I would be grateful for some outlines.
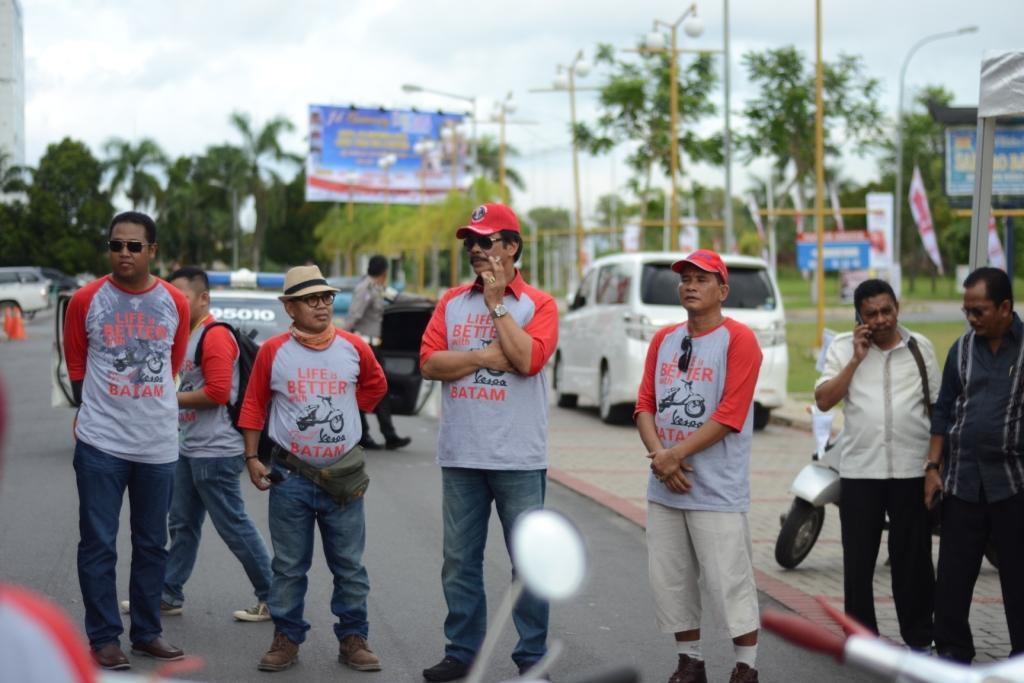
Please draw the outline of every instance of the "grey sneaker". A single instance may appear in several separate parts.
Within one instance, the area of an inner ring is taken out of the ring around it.
[[[267,603],[261,601],[254,606],[243,610],[237,610],[233,612],[233,616],[237,621],[256,622],[270,621],[271,617]]]
[[[183,606],[173,606],[161,600],[160,605],[160,612],[162,616],[172,616],[181,615],[183,612]],[[130,614],[130,600],[124,600],[120,602],[120,609],[123,614]]]

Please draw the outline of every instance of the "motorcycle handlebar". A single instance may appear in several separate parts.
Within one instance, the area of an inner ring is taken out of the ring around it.
[[[776,632],[785,639],[804,648],[833,656],[837,661],[842,661],[845,644],[844,638],[821,626],[808,621],[801,617],[769,610],[762,614],[762,625],[769,630]]]

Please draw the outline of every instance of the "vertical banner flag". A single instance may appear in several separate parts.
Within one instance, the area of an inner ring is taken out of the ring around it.
[[[935,265],[940,275],[944,273],[941,257],[937,244],[937,240],[931,215],[926,193],[920,173],[919,168],[915,165],[910,186],[908,198],[911,211],[914,219],[917,224],[920,237],[929,256]]]
[[[889,269],[893,266],[892,255],[894,199],[893,193],[877,192],[866,195],[868,233],[871,244],[870,261],[869,268],[882,269]]]
[[[751,218],[757,230],[757,232],[762,244],[766,244],[766,239],[764,227],[759,211],[759,206],[756,197],[752,192],[747,195],[747,207]]]
[[[802,234],[804,231],[804,217],[803,215],[804,207],[802,199],[796,187],[792,188],[790,193],[794,208],[799,213],[795,216],[796,230],[796,234]]]
[[[623,242],[623,251],[628,253],[638,251],[640,247],[640,235],[641,229],[639,224],[633,223],[628,223],[623,228],[622,240]]]
[[[844,231],[845,228],[835,181],[830,184],[830,197],[835,225],[836,231]]]
[[[988,261],[991,266],[1005,271],[1007,266],[1006,259],[996,227],[996,222],[994,217],[990,216],[988,227]]]

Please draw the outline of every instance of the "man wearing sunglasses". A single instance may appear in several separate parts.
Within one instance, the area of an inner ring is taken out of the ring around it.
[[[483,557],[492,502],[496,507],[506,538],[519,514],[543,506],[546,482],[548,401],[543,368],[557,346],[558,322],[557,306],[551,296],[527,284],[515,265],[523,249],[516,213],[502,204],[485,204],[475,209],[468,224],[458,229],[455,237],[462,239],[476,277],[473,282],[449,290],[437,304],[421,345],[420,359],[423,377],[443,381],[442,406],[437,458],[442,470],[443,563],[442,584],[449,613],[443,625],[447,643],[443,660],[422,672],[427,681],[451,681],[465,676],[483,641],[486,621]],[[523,674],[547,652],[548,604],[526,593],[515,608],[514,619],[520,639],[511,656]]]
[[[107,237],[112,272],[77,291],[69,302],[63,335],[66,362],[78,411],[75,427],[76,443],[74,461],[80,504],[78,571],[85,610],[85,627],[96,663],[106,669],[126,669],[130,665],[118,642],[123,629],[116,596],[116,540],[122,500],[127,488],[130,499],[132,558],[129,588],[132,652],[164,660],[181,659],[183,652],[162,638],[160,604],[166,561],[167,517],[178,450],[177,405],[174,378],[183,363],[189,336],[189,308],[187,299],[174,287],[149,273],[150,260],[156,255],[156,226],[149,216],[134,211],[114,216]]]
[[[280,671],[294,664],[310,625],[303,618],[308,571],[313,551],[314,527],[319,526],[325,559],[334,577],[331,610],[338,620],[333,629],[339,642],[338,661],[358,671],[380,671],[381,661],[368,645],[367,601],[369,590],[368,574],[362,562],[365,540],[365,520],[362,493],[366,485],[339,501],[320,478],[322,473],[363,477],[360,411],[371,412],[387,391],[385,376],[370,347],[357,335],[335,328],[332,322],[335,288],[329,286],[316,265],[291,268],[286,274],[282,302],[293,323],[289,331],[265,341],[260,348],[251,373],[238,425],[243,430],[245,460],[252,483],[261,490],[270,489],[269,521],[274,557],[272,564],[273,577],[268,603],[276,631],[270,648],[257,665],[260,671]],[[269,420],[269,435],[276,445],[273,467],[269,472],[257,457],[260,432]]]
[[[344,328],[361,336],[374,350],[375,355],[380,362],[380,351],[383,315],[385,304],[385,289],[387,285],[388,262],[384,256],[374,255],[369,260],[366,276],[359,283],[353,291],[351,304],[344,322]],[[394,450],[408,445],[412,440],[408,437],[399,437],[393,423],[389,397],[385,396],[380,402],[375,410],[380,430],[385,439],[384,448]],[[365,414],[361,414],[363,437],[360,443],[367,450],[381,449],[380,444],[372,439]]]
[[[729,683],[756,683],[758,676],[755,666],[759,616],[747,514],[750,500],[749,470],[753,421],[752,399],[763,355],[750,328],[722,315],[722,306],[729,293],[727,268],[718,253],[701,249],[674,263],[671,268],[680,274],[679,297],[688,319],[657,331],[651,342],[633,416],[650,461],[647,531],[650,581],[655,597],[657,619],[663,632],[674,634],[679,662],[671,680],[678,683],[703,683],[707,681],[701,647],[701,585],[724,610],[726,625],[733,641],[736,661]]]
[[[976,653],[969,622],[973,592],[987,542],[995,549],[1012,656],[1024,653],[1024,481],[1024,325],[1014,309],[1012,286],[1006,271],[985,266],[972,272],[964,282],[963,309],[970,329],[954,343],[947,356],[931,424],[928,461],[925,467],[924,504],[932,505],[938,493],[942,492],[942,527],[935,590],[935,644],[938,655],[969,664]]]

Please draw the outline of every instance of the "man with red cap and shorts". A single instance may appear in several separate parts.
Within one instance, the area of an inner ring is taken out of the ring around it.
[[[456,237],[462,239],[476,277],[473,282],[449,290],[437,304],[421,345],[420,361],[423,377],[444,382],[437,460],[442,469],[443,556],[442,583],[448,609],[444,627],[447,642],[443,661],[423,671],[424,678],[433,682],[464,678],[482,643],[486,626],[486,605],[483,578],[483,556],[491,507],[495,504],[507,543],[514,522],[520,514],[543,506],[546,485],[548,401],[543,368],[557,346],[558,312],[553,297],[527,284],[515,265],[524,247],[516,214],[505,205],[494,203],[476,207],[469,223],[456,231]],[[511,656],[523,674],[545,655],[548,623],[547,603],[524,593],[512,615],[520,638]]]
[[[719,254],[699,249],[671,266],[680,276],[679,297],[689,319],[659,330],[650,343],[634,417],[652,468],[647,492],[649,572],[660,630],[674,634],[679,659],[672,683],[707,683],[700,643],[701,586],[724,613],[737,658],[729,683],[757,683],[755,663],[759,616],[747,512],[750,498],[749,474],[752,434],[752,399],[763,355],[750,328],[722,315],[722,306],[729,294],[728,271]]]

